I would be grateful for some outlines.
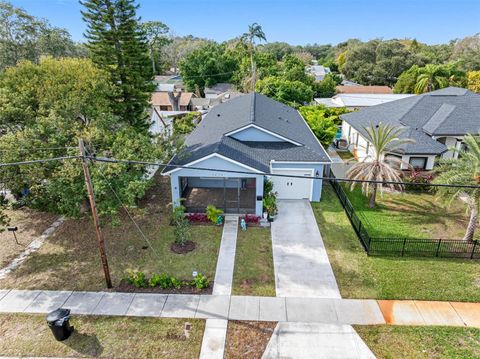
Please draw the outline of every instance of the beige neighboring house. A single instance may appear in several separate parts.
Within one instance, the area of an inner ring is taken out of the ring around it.
[[[195,93],[189,92],[181,92],[178,104],[178,108],[176,110],[174,103],[172,102],[171,95],[169,95],[169,92],[157,91],[152,94],[151,101],[151,105],[156,108],[160,111],[193,111],[194,107],[192,103],[192,98],[196,97]],[[178,96],[179,93],[173,93],[173,96]]]
[[[393,94],[393,90],[387,86],[377,86],[349,85],[337,85],[336,88],[336,93],[339,94]]]

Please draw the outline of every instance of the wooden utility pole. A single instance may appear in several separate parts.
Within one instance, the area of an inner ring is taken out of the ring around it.
[[[105,246],[102,232],[100,227],[99,220],[97,212],[95,199],[88,164],[86,157],[85,149],[83,139],[79,139],[79,147],[82,164],[89,200],[97,238],[98,245],[105,277],[107,288],[112,288],[112,284],[110,274],[108,263],[106,255]]]

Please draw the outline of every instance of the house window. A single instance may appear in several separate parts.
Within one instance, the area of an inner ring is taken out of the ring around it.
[[[427,162],[427,157],[410,157],[409,163],[414,169],[418,169],[422,170],[425,169]]]
[[[160,108],[161,111],[169,111],[169,106],[165,106],[161,105]]]

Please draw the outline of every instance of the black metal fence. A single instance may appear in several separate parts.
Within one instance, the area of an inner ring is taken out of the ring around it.
[[[368,220],[360,212],[356,212],[347,195],[342,185],[336,180],[329,180],[351,223],[353,228],[366,252],[370,255],[401,256],[414,256],[448,258],[461,258],[480,259],[480,244],[478,240],[472,241],[467,241],[459,239],[436,239],[414,238],[387,238],[371,237],[368,232],[366,225],[368,226]]]

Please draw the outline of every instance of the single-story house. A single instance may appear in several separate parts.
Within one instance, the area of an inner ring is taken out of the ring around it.
[[[160,111],[193,111],[194,107],[191,102],[192,98],[196,97],[195,93],[189,92],[181,92],[180,97],[178,103],[178,109],[175,109],[170,97],[170,92],[165,92],[157,91],[152,93],[151,100],[151,105],[155,107]],[[174,95],[178,95],[178,93],[174,93]]]
[[[480,95],[463,88],[449,87],[443,89],[374,106],[350,113],[341,115],[342,122],[342,138],[346,140],[350,151],[360,160],[367,158],[372,154],[371,145],[367,140],[365,128],[379,123],[402,127],[403,131],[400,136],[404,138],[412,139],[414,143],[405,144],[401,148],[391,152],[389,156],[400,158],[404,163],[400,168],[405,169],[409,168],[408,164],[415,168],[431,170],[439,157],[452,158],[457,157],[457,153],[448,149],[453,148],[461,149],[463,137],[468,133],[476,134],[480,129]]]
[[[186,138],[184,151],[176,155],[163,171],[163,175],[169,175],[171,180],[172,201],[177,204],[182,200],[188,212],[204,212],[207,205],[212,204],[228,213],[243,213],[261,215],[265,178],[271,178],[279,199],[307,199],[311,201],[320,201],[323,180],[314,178],[323,175],[325,166],[330,165],[331,160],[298,111],[293,108],[258,93],[249,93],[213,107],[194,131]],[[284,176],[270,176],[276,174]]]
[[[393,90],[387,86],[368,86],[360,85],[356,86],[348,85],[336,85],[336,93],[339,94],[393,94]]]
[[[358,94],[338,94],[330,98],[316,98],[314,99],[317,104],[320,104],[330,108],[337,108],[344,107],[351,110],[359,109],[373,106],[388,102],[389,102],[408,97],[415,95],[410,94],[370,94],[360,93]]]

